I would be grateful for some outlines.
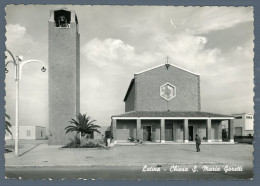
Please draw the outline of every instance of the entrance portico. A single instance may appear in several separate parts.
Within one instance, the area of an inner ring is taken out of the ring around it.
[[[115,143],[122,142],[127,142],[129,137],[137,139],[144,141],[149,141],[153,142],[164,143],[169,141],[182,142],[187,143],[190,141],[194,141],[197,134],[203,139],[209,143],[213,141],[222,142],[222,121],[228,120],[229,124],[230,142],[234,142],[233,133],[234,135],[234,130],[233,117],[231,116],[210,113],[200,112],[148,112],[140,111],[138,112],[131,112],[116,116],[112,116],[112,132]]]

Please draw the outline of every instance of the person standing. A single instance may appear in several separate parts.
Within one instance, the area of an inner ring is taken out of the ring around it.
[[[200,152],[200,148],[201,140],[199,136],[198,135],[197,133],[196,135],[196,139],[195,137],[196,145],[197,152]]]

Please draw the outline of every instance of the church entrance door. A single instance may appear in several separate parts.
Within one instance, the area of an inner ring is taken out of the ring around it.
[[[189,141],[193,141],[193,126],[190,126],[188,127],[189,131]]]
[[[143,140],[146,141],[151,141],[151,133],[152,127],[150,126],[143,126]]]

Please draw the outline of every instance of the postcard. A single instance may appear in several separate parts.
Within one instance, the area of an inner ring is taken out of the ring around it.
[[[91,179],[116,180],[252,180],[254,175],[253,171],[254,111],[254,10],[252,6],[228,6],[147,6],[71,5],[20,5],[6,5],[6,41],[5,82],[6,100],[5,168],[6,179]]]

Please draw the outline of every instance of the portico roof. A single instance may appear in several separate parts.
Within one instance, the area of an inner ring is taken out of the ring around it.
[[[171,118],[194,118],[198,119],[209,118],[229,119],[233,119],[234,117],[230,115],[226,115],[213,113],[206,112],[192,111],[183,111],[185,112],[177,111],[132,111],[130,112],[125,112],[127,113],[112,116],[112,118],[124,118],[128,119],[133,118]]]

